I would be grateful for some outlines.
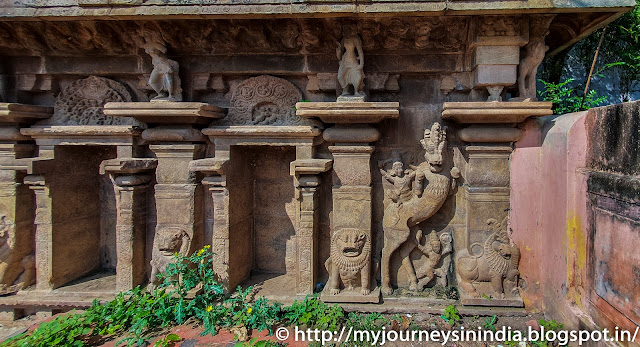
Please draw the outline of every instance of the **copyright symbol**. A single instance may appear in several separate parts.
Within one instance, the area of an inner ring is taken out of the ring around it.
[[[284,327],[281,327],[277,329],[275,333],[276,338],[280,341],[284,341],[288,339],[289,335],[289,333],[288,329]]]

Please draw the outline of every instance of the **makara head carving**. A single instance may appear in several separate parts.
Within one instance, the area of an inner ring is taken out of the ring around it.
[[[437,122],[432,125],[431,129],[425,129],[423,138],[420,142],[425,150],[425,158],[429,164],[432,172],[441,172],[444,162],[444,151],[446,147],[446,127],[444,128]]]

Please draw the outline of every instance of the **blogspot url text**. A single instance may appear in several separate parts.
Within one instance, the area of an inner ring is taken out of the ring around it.
[[[323,345],[353,342],[368,343],[372,345],[383,345],[388,342],[428,342],[446,344],[452,342],[531,342],[538,341],[557,342],[561,345],[573,344],[582,345],[587,342],[628,342],[635,341],[640,328],[636,327],[635,331],[623,330],[617,327],[612,330],[607,329],[590,331],[586,330],[546,330],[542,326],[539,331],[529,327],[527,331],[513,330],[509,327],[505,326],[494,331],[481,328],[471,329],[462,328],[451,330],[411,330],[403,331],[387,330],[385,326],[380,330],[373,331],[369,330],[357,330],[352,327],[343,327],[337,331],[314,329],[304,329],[296,326],[291,328],[282,327],[276,330],[275,335],[278,340],[284,341],[292,337],[297,342],[318,342]]]

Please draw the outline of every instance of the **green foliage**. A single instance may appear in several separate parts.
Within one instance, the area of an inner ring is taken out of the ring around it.
[[[556,115],[581,111],[601,105],[607,100],[607,96],[597,96],[595,89],[588,92],[586,96],[580,96],[577,87],[571,87],[571,85],[574,81],[574,79],[570,79],[559,83],[552,83],[539,80],[541,82],[545,85],[545,91],[539,91],[539,95],[544,99],[542,100],[553,102],[553,110]]]
[[[610,102],[629,101],[632,93],[640,92],[640,0],[636,0],[635,8],[607,26],[602,45],[598,53],[595,72],[591,84],[594,88],[602,91],[606,88],[598,88],[604,77],[608,77],[607,81],[614,84],[612,88],[607,88],[605,94]],[[585,80],[578,83],[580,93],[584,90],[586,79],[591,67],[602,33],[602,28],[574,45],[574,46],[545,60],[543,67],[539,76],[546,81],[558,84],[564,80],[563,75],[574,75],[576,71],[582,70],[585,74]],[[618,95],[615,87],[619,87],[620,92]]]
[[[248,329],[256,329],[260,331],[267,330],[271,336],[273,333],[273,326],[277,324],[281,319],[282,315],[282,311],[281,304],[276,302],[271,303],[264,297],[256,299],[252,304],[248,298],[252,290],[251,286],[244,290],[239,287],[225,303],[226,311],[226,315],[220,322],[220,326],[227,327],[244,326]]]
[[[497,331],[495,324],[497,321],[497,317],[498,316],[494,315],[490,317],[487,317],[484,321],[484,323],[483,328],[495,332]]]
[[[551,330],[555,331],[559,330],[563,328],[563,324],[561,323],[556,322],[555,320],[547,321],[543,319],[540,319],[539,322],[540,326],[544,327],[547,331]]]
[[[287,322],[293,325],[304,326],[310,328],[317,328],[323,330],[337,330],[345,322],[345,313],[339,306],[335,305],[331,306],[319,300],[316,294],[312,297],[308,296],[301,302],[296,301],[290,306],[284,308],[284,316]]]
[[[272,347],[283,346],[287,346],[287,344],[280,343],[269,340],[259,340],[256,338],[252,338],[250,341],[246,342],[239,342],[234,345],[234,347]]]
[[[58,317],[48,322],[41,323],[38,328],[28,335],[21,335],[6,341],[0,345],[4,346],[28,347],[61,346],[85,346],[82,340],[90,334],[92,329],[82,314],[70,313],[70,314]]]
[[[169,347],[174,346],[176,342],[178,342],[182,340],[178,335],[174,333],[170,333],[162,339],[159,340],[155,342],[154,347]]]
[[[453,326],[461,320],[461,318],[458,309],[453,305],[449,305],[445,310],[443,315],[441,316],[449,325]]]

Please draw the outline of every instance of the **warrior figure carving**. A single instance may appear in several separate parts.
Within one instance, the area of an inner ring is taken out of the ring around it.
[[[393,291],[390,281],[390,265],[391,257],[399,248],[402,261],[402,267],[406,270],[409,277],[411,290],[418,290],[418,281],[415,270],[409,256],[411,252],[415,247],[415,240],[409,240],[413,227],[434,215],[442,206],[449,195],[454,191],[456,184],[456,178],[460,178],[460,171],[455,167],[451,169],[450,176],[441,173],[444,162],[443,156],[446,148],[446,128],[442,128],[436,121],[430,129],[426,129],[421,143],[426,152],[425,157],[426,161],[413,168],[415,175],[412,181],[411,196],[400,204],[390,204],[385,208],[383,220],[384,240],[381,265],[382,271],[382,293],[389,296]]]
[[[443,261],[443,265],[439,268],[442,258],[452,252],[451,235],[447,232],[443,233],[438,237],[437,233],[433,231],[429,234],[428,241],[424,246],[420,243],[423,237],[422,231],[419,230],[414,241],[414,244],[417,249],[426,256],[427,260],[423,267],[415,273],[421,273],[421,277],[418,282],[418,289],[422,289],[427,285],[435,278],[437,278],[438,285],[447,286],[447,274],[449,267],[449,263]]]

